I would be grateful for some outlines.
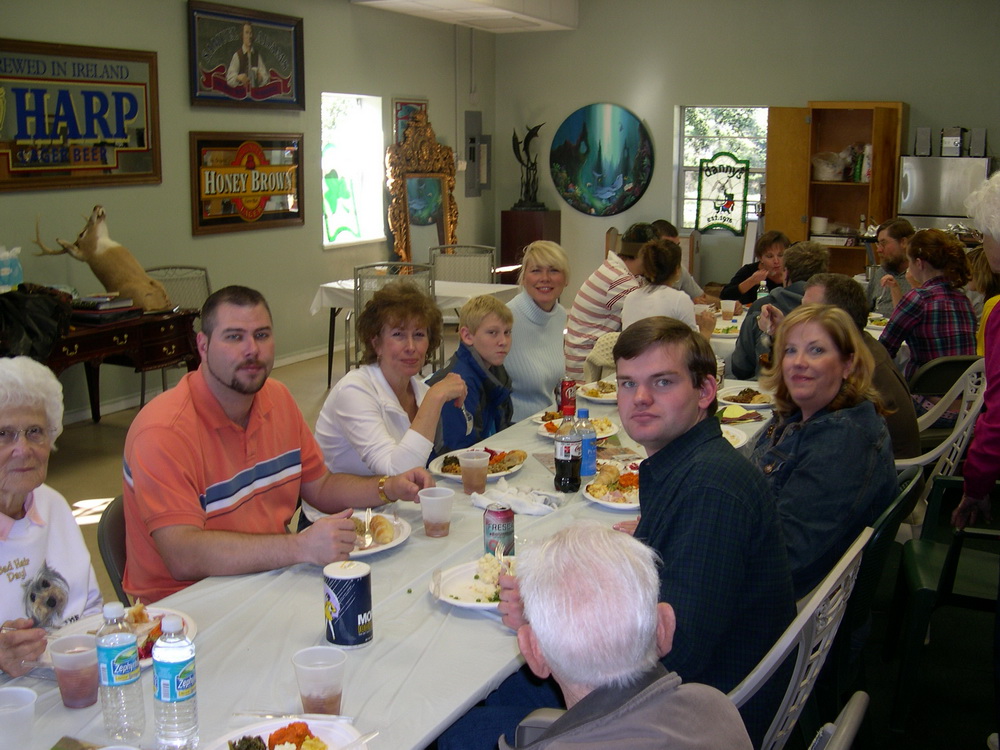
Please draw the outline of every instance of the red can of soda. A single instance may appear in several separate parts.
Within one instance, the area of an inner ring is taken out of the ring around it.
[[[514,513],[509,505],[502,503],[491,503],[485,510],[483,519],[484,529],[484,550],[486,554],[495,554],[496,547],[500,547],[505,555],[513,555],[515,551],[514,524]]]
[[[560,392],[559,411],[565,415],[565,410],[567,406],[571,409],[570,416],[575,415],[576,407],[576,401],[575,397],[576,389],[576,383],[574,379],[566,377],[562,379],[560,386]]]

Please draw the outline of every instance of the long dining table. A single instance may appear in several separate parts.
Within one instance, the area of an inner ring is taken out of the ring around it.
[[[390,750],[425,747],[455,720],[523,664],[513,632],[503,625],[495,611],[463,608],[436,597],[429,591],[436,572],[475,561],[484,554],[482,513],[462,491],[461,482],[438,478],[438,484],[453,487],[457,492],[449,536],[435,539],[424,534],[418,505],[401,501],[380,511],[397,514],[408,537],[398,545],[364,558],[371,566],[373,639],[368,645],[349,651],[342,708],[360,732],[380,731],[367,747]],[[215,739],[255,719],[233,715],[243,709],[262,709],[274,714],[298,714],[301,709],[290,657],[299,649],[325,643],[323,582],[321,566],[301,564],[268,572],[205,579],[153,605],[179,611],[196,626],[196,666],[201,748],[213,748]],[[33,750],[49,750],[63,735],[107,745],[99,704],[85,709],[64,709],[54,682],[27,676],[6,683],[29,686],[39,692]],[[484,445],[496,450],[523,449],[529,454],[519,471],[506,478],[512,486],[553,490],[552,440],[539,434],[540,425],[529,418],[486,440]],[[517,515],[515,522],[516,544],[531,543],[576,520],[593,519],[609,524],[635,517],[635,511],[612,510],[592,502],[580,492],[566,495],[560,509],[542,516]],[[146,730],[137,746],[154,747],[151,669],[141,675],[146,704]],[[646,453],[621,430],[608,440],[605,450],[643,457]],[[767,422],[731,425],[746,441],[740,450],[748,455],[755,435]],[[615,402],[589,402],[592,418],[607,417],[619,426]],[[754,384],[726,381],[726,388]]]
[[[310,307],[310,313],[315,316],[322,308],[329,308],[328,348],[327,356],[328,388],[332,381],[332,368],[336,318],[343,309],[354,309],[354,279],[344,279],[322,284],[318,288]],[[459,309],[472,298],[482,295],[492,295],[505,302],[513,298],[521,288],[517,285],[435,280],[434,287],[436,304],[443,310]],[[345,347],[345,359],[348,354]]]

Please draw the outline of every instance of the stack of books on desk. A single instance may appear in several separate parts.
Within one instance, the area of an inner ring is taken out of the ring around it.
[[[73,300],[71,322],[89,325],[102,325],[140,317],[143,311],[141,307],[134,306],[132,298],[110,295],[94,295]]]

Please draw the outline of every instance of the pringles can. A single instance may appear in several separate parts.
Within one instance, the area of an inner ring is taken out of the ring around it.
[[[367,563],[350,560],[327,564],[323,569],[324,583],[324,597],[325,637],[328,642],[342,648],[354,648],[367,645],[373,637],[371,582],[371,568]]]

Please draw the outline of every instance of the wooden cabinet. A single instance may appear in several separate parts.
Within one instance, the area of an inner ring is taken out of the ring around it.
[[[895,216],[899,159],[907,109],[902,102],[830,101],[813,101],[805,108],[769,108],[768,145],[766,179],[765,230],[781,230],[794,242],[809,239],[810,216],[824,217],[833,225],[842,225],[857,230],[862,214],[868,222],[880,223]],[[813,181],[812,156],[821,152],[839,153],[852,144],[872,144],[871,182]],[[831,245],[831,271],[852,274],[862,272],[867,262],[865,246]]]
[[[506,210],[501,212],[501,245],[500,266],[521,264],[521,251],[530,243],[539,240],[548,240],[559,243],[561,237],[560,212],[544,210]],[[518,271],[501,274],[500,282],[505,283],[517,283]]]

